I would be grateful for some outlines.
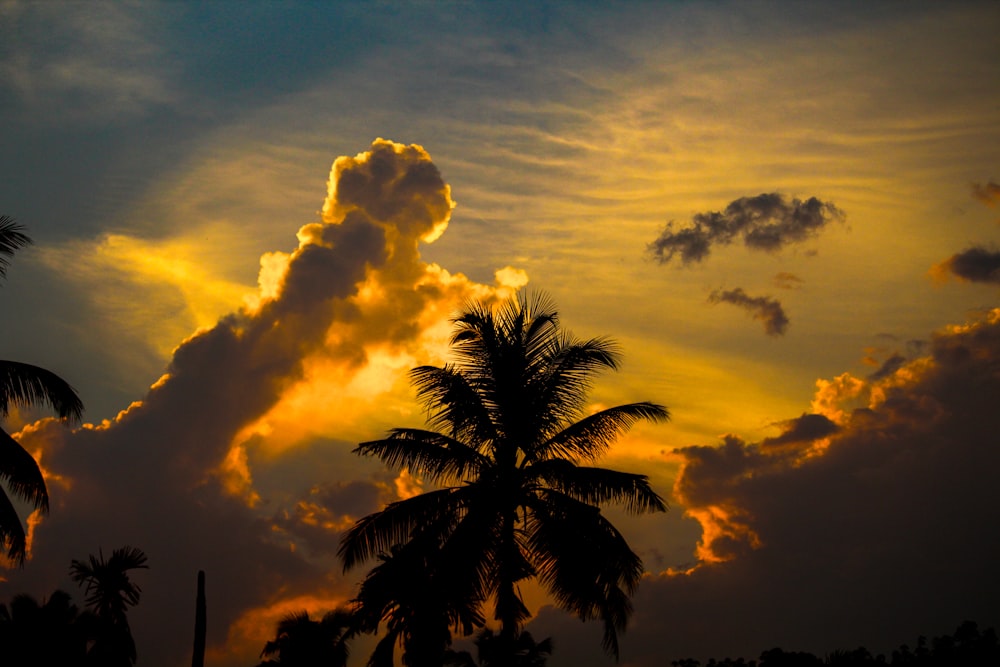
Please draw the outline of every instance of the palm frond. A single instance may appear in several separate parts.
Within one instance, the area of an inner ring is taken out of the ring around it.
[[[0,428],[0,478],[15,495],[43,513],[48,513],[49,500],[45,481],[37,462],[20,444]]]
[[[20,519],[8,496],[0,488],[0,547],[6,547],[7,555],[10,560],[19,566],[23,566],[26,558],[26,535]]]
[[[476,441],[491,440],[495,435],[488,407],[484,404],[483,397],[471,384],[469,379],[453,366],[447,365],[442,368],[431,366],[423,366],[415,368],[410,372],[411,381],[416,389],[418,400],[427,407],[428,424],[432,429],[446,431],[454,436]]]
[[[490,462],[486,458],[462,442],[437,432],[418,429],[399,428],[391,430],[387,438],[362,443],[352,451],[363,456],[372,456],[379,459],[391,469],[408,468],[410,472],[436,483],[460,482],[477,472]]]
[[[60,417],[78,420],[82,418],[83,404],[75,390],[64,380],[54,373],[43,368],[19,362],[0,360],[0,416],[6,417],[12,405],[22,406],[40,404],[51,406]]]
[[[622,505],[626,511],[635,514],[650,512],[662,512],[667,510],[667,506],[663,499],[653,491],[646,475],[622,472],[604,468],[579,466],[562,459],[549,459],[532,464],[528,469],[531,475],[543,481],[550,487],[586,504],[602,506],[609,503]]]
[[[641,559],[633,552],[617,529],[595,508],[556,491],[540,491],[538,502],[532,506],[530,533],[531,552],[535,555],[540,579],[559,604],[583,620],[602,619],[605,627],[603,646],[611,655],[618,656],[617,634],[624,630],[632,610],[630,598],[643,573]],[[588,554],[586,558],[579,558],[580,553]]]
[[[453,525],[458,509],[455,505],[456,493],[461,489],[448,488],[429,492],[403,500],[391,503],[382,510],[359,519],[342,537],[338,552],[345,571],[382,553],[388,552],[392,546],[405,543],[417,527],[426,528],[434,524]]]
[[[0,217],[0,277],[5,277],[7,269],[9,266],[10,259],[16,251],[32,243],[32,239],[23,232],[24,228],[11,217],[4,215]]]
[[[572,460],[594,460],[605,454],[612,444],[640,420],[664,421],[669,419],[669,413],[664,406],[648,402],[640,402],[609,408],[590,415],[570,425],[544,442],[528,455],[529,460],[534,461],[557,457]]]

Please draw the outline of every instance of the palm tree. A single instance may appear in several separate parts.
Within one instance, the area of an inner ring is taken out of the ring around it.
[[[257,667],[344,667],[350,654],[347,640],[351,635],[353,624],[353,616],[349,610],[341,608],[326,613],[319,621],[310,618],[307,611],[291,614],[282,619],[277,625],[276,638],[266,644],[261,653],[262,657],[274,656],[276,658],[262,661]]]
[[[478,611],[479,601],[469,599],[466,592],[455,588],[448,574],[436,566],[435,557],[439,545],[425,545],[417,539],[407,544],[391,546],[390,553],[377,556],[380,563],[367,574],[354,601],[356,622],[361,632],[376,633],[382,621],[386,621],[386,634],[377,645],[368,662],[368,667],[391,667],[394,663],[394,649],[397,642],[403,646],[403,664],[412,667],[442,664],[445,653],[452,641],[451,628],[456,628],[465,636],[484,623]]]
[[[491,629],[485,628],[479,633],[474,642],[477,649],[478,661],[474,660],[469,652],[448,652],[444,663],[446,667],[494,667],[544,667],[552,652],[552,641],[550,637],[537,643],[529,632],[525,631],[518,634],[511,646],[506,645],[502,636],[497,634]]]
[[[88,654],[97,664],[129,667],[136,662],[136,649],[127,618],[127,609],[139,603],[141,588],[130,580],[128,572],[135,569],[146,569],[147,556],[139,548],[124,546],[113,551],[111,557],[106,560],[101,551],[97,557],[90,555],[88,562],[72,560],[70,570],[71,578],[86,589],[86,604],[96,616],[100,625],[98,636]]]
[[[81,419],[83,406],[75,390],[57,375],[47,370],[28,364],[0,359],[0,418],[7,418],[11,408],[39,404],[48,405],[62,418]],[[0,479],[11,493],[43,514],[48,512],[49,500],[44,478],[35,459],[4,430],[0,429]],[[23,567],[27,552],[27,542],[24,528],[13,504],[4,489],[0,486],[0,547],[6,548],[8,559]],[[7,216],[0,216],[0,278],[5,277],[10,257],[19,249],[32,242],[23,232],[23,228]]]
[[[643,572],[642,563],[618,531],[601,513],[601,505],[616,502],[632,513],[666,511],[664,500],[651,489],[647,476],[588,466],[607,452],[616,438],[640,420],[667,420],[667,409],[650,402],[632,403],[585,414],[587,393],[597,372],[618,367],[619,354],[616,345],[605,337],[579,341],[562,330],[551,302],[545,296],[521,297],[492,308],[486,303],[473,304],[456,319],[451,343],[456,360],[442,367],[424,366],[410,371],[419,399],[428,410],[428,429],[396,428],[383,439],[360,444],[355,452],[378,458],[393,469],[405,469],[440,488],[391,504],[359,520],[345,535],[338,552],[345,571],[402,543],[439,545],[433,564],[474,602],[491,599],[501,634],[511,645],[528,615],[517,584],[537,577],[561,607],[585,620],[602,619],[604,626],[603,646],[617,658],[618,632],[624,629],[631,611],[630,598]]]

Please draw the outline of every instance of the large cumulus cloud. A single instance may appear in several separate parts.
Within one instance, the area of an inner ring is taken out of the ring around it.
[[[896,362],[868,380],[848,374],[819,382],[810,413],[779,423],[779,434],[753,443],[731,434],[716,446],[690,446],[676,451],[683,465],[675,486],[675,506],[702,524],[702,536],[693,566],[646,576],[634,600],[636,612],[623,644],[623,665],[649,667],[682,657],[755,657],[772,646],[823,653],[862,644],[876,652],[886,652],[918,635],[946,634],[966,618],[995,628],[1000,621],[1000,576],[995,565],[1000,557],[1000,491],[994,475],[1000,465],[998,397],[1000,393],[1000,308],[979,319],[935,333],[926,355]],[[594,648],[577,625],[544,610],[531,628],[538,635],[554,634],[559,642],[551,664],[568,666]]]
[[[5,597],[21,591],[47,596],[56,586],[70,587],[66,573],[69,560],[130,543],[149,554],[150,570],[138,574],[145,596],[131,618],[144,665],[176,665],[188,659],[195,573],[207,570],[211,609],[210,642],[215,664],[246,664],[254,659],[271,620],[289,605],[330,607],[351,595],[350,583],[337,579],[331,555],[343,523],[377,508],[379,503],[412,491],[417,481],[374,475],[349,482],[343,461],[350,460],[351,431],[375,401],[405,385],[405,371],[416,363],[438,362],[449,318],[466,300],[508,294],[527,278],[514,269],[498,272],[508,284],[480,285],[420,259],[419,246],[445,231],[453,205],[447,185],[423,148],[376,140],[367,152],[335,161],[321,219],[298,230],[299,246],[291,253],[273,252],[263,257],[257,301],[220,319],[213,327],[195,333],[177,347],[165,372],[144,397],[109,421],[69,431],[51,419],[28,426],[18,435],[25,447],[39,454],[51,485],[52,513],[34,531],[31,563],[22,571],[10,571],[0,590]],[[368,405],[349,398],[361,385],[366,390]]]

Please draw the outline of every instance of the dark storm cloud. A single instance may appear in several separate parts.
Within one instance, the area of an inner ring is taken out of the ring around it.
[[[991,207],[996,206],[1000,203],[1000,184],[996,183],[991,180],[985,184],[977,183],[973,183],[971,187],[973,197],[979,201]]]
[[[713,245],[728,245],[739,236],[749,249],[776,252],[788,244],[800,242],[813,237],[824,227],[834,221],[843,220],[845,214],[830,202],[822,202],[814,196],[804,201],[796,198],[788,199],[777,192],[733,200],[724,211],[700,213],[693,216],[690,225],[677,229],[671,221],[657,239],[648,245],[648,250],[654,259],[661,263],[667,263],[676,255],[680,255],[682,263],[700,262],[708,256]]]
[[[997,526],[1000,522],[1000,489],[994,480],[1000,457],[996,442],[1000,424],[995,398],[1000,395],[1000,312],[999,308],[977,320],[942,330],[933,337],[926,355],[886,369],[877,380],[823,383],[820,392],[841,392],[825,398],[833,409],[828,415],[806,415],[786,422],[783,447],[771,447],[775,439],[757,444],[729,436],[717,447],[697,446],[678,450],[684,461],[675,489],[675,502],[703,525],[699,565],[686,573],[666,573],[646,578],[635,597],[635,614],[624,656],[632,664],[663,664],[664,657],[753,656],[772,646],[819,653],[862,644],[874,652],[887,651],[918,634],[945,634],[966,618],[994,628],[1000,622]],[[663,627],[685,629],[664,636]],[[553,632],[553,619],[547,619],[546,632]],[[861,407],[849,408],[860,396]]]
[[[797,445],[804,443],[810,443],[832,435],[838,431],[839,427],[827,417],[821,414],[804,414],[797,418],[779,423],[784,430],[779,436],[765,439],[761,444],[765,446],[779,446],[792,444]]]
[[[977,246],[975,246],[956,254],[932,267],[931,274],[940,279],[946,279],[949,275],[966,282],[1000,283],[1000,252]]]
[[[789,321],[780,302],[770,297],[762,296],[753,297],[749,295],[741,288],[736,288],[732,290],[716,290],[711,293],[708,300],[712,303],[728,303],[744,309],[755,319],[761,321],[767,334],[773,336],[783,335],[788,327]]]
[[[878,369],[867,378],[870,380],[879,380],[892,375],[907,362],[907,358],[900,354],[894,353],[882,363]]]

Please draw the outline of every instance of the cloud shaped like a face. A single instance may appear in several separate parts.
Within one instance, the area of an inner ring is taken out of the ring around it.
[[[780,336],[786,332],[789,322],[781,303],[776,299],[765,296],[750,296],[741,288],[736,288],[732,290],[714,290],[709,297],[709,303],[728,303],[739,307],[747,311],[753,319],[759,320],[763,324],[765,332],[771,336]]]
[[[150,569],[141,573],[144,601],[130,616],[144,664],[175,664],[187,651],[177,638],[189,635],[194,578],[198,570],[207,571],[212,618],[209,641],[240,665],[254,659],[271,627],[260,628],[261,645],[235,645],[247,635],[248,619],[268,617],[259,610],[298,595],[325,596],[331,607],[351,596],[350,583],[331,578],[336,537],[345,523],[401,491],[391,478],[340,483],[330,459],[354,460],[342,438],[378,408],[404,400],[390,393],[406,383],[406,370],[420,363],[440,363],[439,350],[447,339],[448,319],[466,300],[507,296],[527,278],[510,267],[498,271],[498,285],[481,285],[420,259],[418,246],[445,231],[453,205],[448,186],[424,149],[379,139],[364,153],[334,162],[322,221],[305,225],[298,231],[299,247],[291,253],[271,252],[262,259],[260,294],[255,303],[223,317],[212,327],[195,333],[177,347],[165,372],[144,397],[110,421],[69,432],[51,419],[28,426],[18,436],[29,451],[38,451],[50,482],[53,511],[37,529],[30,568],[8,575],[15,590],[45,595],[64,581],[69,560],[130,543],[149,554]],[[269,497],[255,485],[254,475],[265,473],[292,444],[309,474],[298,472],[275,494],[282,481],[269,481]],[[238,633],[223,650],[228,631]]]
[[[698,263],[707,258],[713,245],[729,245],[740,236],[748,249],[770,252],[780,251],[785,245],[810,239],[832,222],[844,220],[844,214],[834,204],[812,197],[805,201],[795,198],[789,199],[777,192],[734,200],[722,211],[699,213],[693,216],[690,225],[676,229],[673,222],[669,223],[657,239],[648,245],[648,250],[653,259],[663,264],[668,263],[678,254],[683,264]]]
[[[1000,464],[1000,450],[995,446],[1000,420],[995,403],[1000,391],[1000,308],[977,320],[936,333],[926,356],[899,363],[868,381],[845,376],[820,383],[814,412],[780,424],[782,433],[756,444],[729,436],[718,446],[679,449],[685,461],[675,489],[676,502],[703,525],[699,564],[687,573],[666,573],[646,579],[635,597],[636,612],[626,648],[635,664],[655,664],[654,656],[757,656],[765,647],[797,645],[819,653],[862,643],[874,651],[887,651],[919,632],[948,632],[964,618],[995,626],[1000,619],[995,603],[1000,590],[995,564],[1000,552],[994,529],[1000,520],[1000,494],[993,474]],[[662,627],[684,629],[664,639]],[[712,619],[710,624],[688,624],[690,618]]]

